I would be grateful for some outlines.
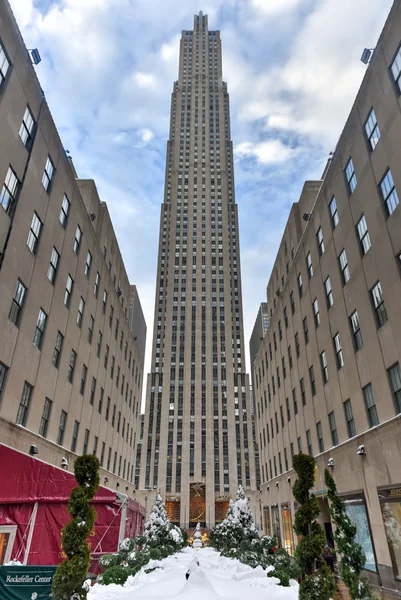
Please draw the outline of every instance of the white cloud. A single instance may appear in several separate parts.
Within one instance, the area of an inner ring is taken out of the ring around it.
[[[152,131],[149,129],[146,128],[141,131],[141,133],[142,141],[146,142],[146,143],[151,141],[152,140],[154,136]]]
[[[257,143],[247,142],[243,142],[234,147],[234,151],[237,158],[252,157],[256,158],[257,161],[265,165],[281,163],[286,161],[293,157],[298,151],[284,145],[280,140],[269,140]]]
[[[163,61],[173,63],[175,68],[178,69],[179,46],[180,44],[180,36],[176,35],[171,41],[162,45],[160,51],[160,55]]]
[[[288,11],[292,10],[301,4],[302,0],[251,0],[251,4],[255,10],[261,13],[265,16],[269,16]]]
[[[134,77],[135,81],[139,87],[147,88],[151,88],[156,86],[156,82],[155,78],[153,74],[140,72],[135,72]]]

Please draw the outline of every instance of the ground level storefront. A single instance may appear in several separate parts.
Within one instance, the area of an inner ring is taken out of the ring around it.
[[[319,455],[316,459],[317,463],[314,492],[319,499],[321,510],[320,521],[325,530],[327,541],[331,546],[333,539],[333,529],[330,519],[324,480],[324,471],[330,458],[334,466],[330,467],[340,493],[346,503],[348,514],[357,525],[357,540],[362,546],[366,554],[365,575],[376,585],[381,587],[391,596],[397,597],[401,590],[401,417],[398,417]],[[297,540],[292,526],[297,506],[292,494],[292,487],[296,478],[295,472],[291,470],[262,485],[262,492],[261,496],[264,533],[277,536],[278,543],[292,554],[297,544]],[[357,448],[364,445],[364,454],[357,454]]]

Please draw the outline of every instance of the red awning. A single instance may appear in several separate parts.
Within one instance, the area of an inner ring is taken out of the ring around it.
[[[1,483],[0,494],[0,504],[47,502],[56,502],[67,503],[70,495],[71,489],[77,485],[75,477],[69,472],[0,443],[0,479]],[[116,492],[100,486],[92,502],[97,503],[113,503],[116,499]]]

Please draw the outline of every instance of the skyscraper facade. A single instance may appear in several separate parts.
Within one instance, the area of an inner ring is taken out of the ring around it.
[[[226,83],[222,81],[221,41],[219,31],[208,31],[208,17],[200,13],[194,17],[194,29],[182,32],[180,44],[179,75],[172,92],[170,135],[167,145],[166,178],[160,230],[151,372],[148,376],[143,441],[138,447],[136,485],[143,489],[160,490],[166,497],[167,509],[172,521],[188,527],[200,521],[205,527],[223,519],[230,499],[240,483],[250,492],[255,489],[254,454],[252,439],[249,380],[245,367],[237,206],[235,202],[232,143],[230,136],[229,98]]]

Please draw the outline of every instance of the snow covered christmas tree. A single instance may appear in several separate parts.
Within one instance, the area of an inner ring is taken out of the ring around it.
[[[240,544],[245,545],[250,544],[259,537],[252,513],[243,488],[240,484],[239,489],[238,487],[235,503],[231,499],[226,518],[212,529],[209,540],[210,544],[223,553],[236,554]]]
[[[162,545],[168,545],[181,546],[183,542],[182,531],[176,526],[171,524],[168,517],[163,500],[160,494],[158,493],[152,510],[145,524],[144,530],[144,534],[148,544],[153,546]]]
[[[200,529],[200,523],[197,523],[197,525],[194,534],[194,539],[192,545],[192,546],[194,549],[198,549],[202,547],[202,537]]]

